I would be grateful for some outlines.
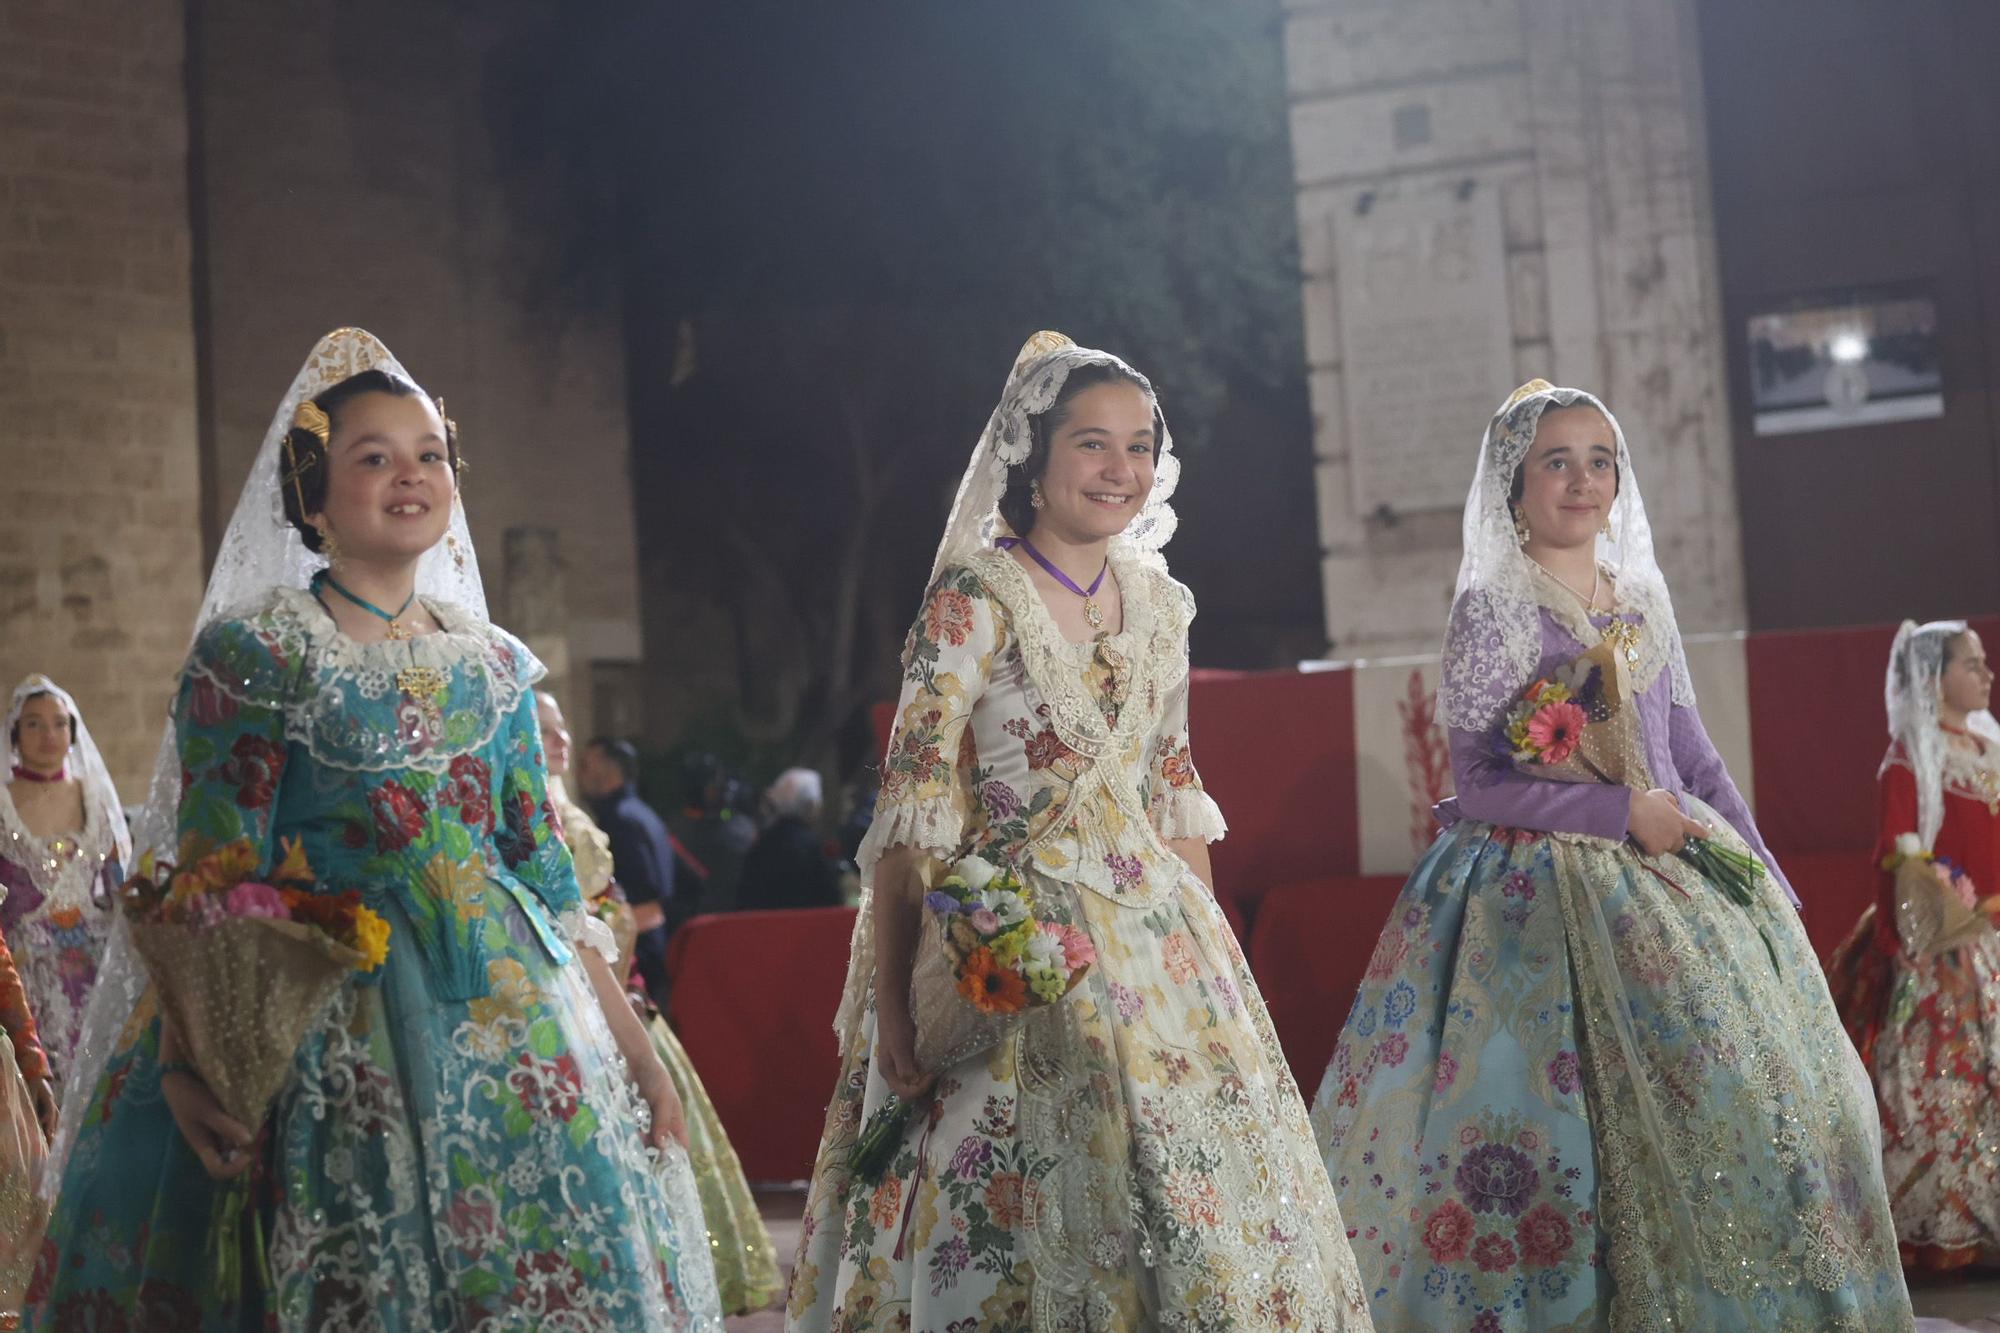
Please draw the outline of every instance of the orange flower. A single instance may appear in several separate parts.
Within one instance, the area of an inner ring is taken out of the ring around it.
[[[1027,989],[1023,976],[1011,969],[1000,966],[989,948],[982,947],[973,951],[965,960],[958,984],[958,991],[980,1010],[991,1013],[1009,1014],[1018,1012],[1026,1005]]]
[[[1004,1231],[1010,1231],[1020,1224],[1024,1217],[1023,1196],[1023,1176],[1013,1172],[1000,1172],[991,1178],[984,1193],[984,1202],[993,1225]]]
[[[283,854],[280,863],[274,867],[269,878],[273,884],[310,884],[315,876],[307,861],[302,842],[297,838],[282,839]]]
[[[883,1180],[876,1188],[870,1200],[870,1219],[878,1229],[885,1230],[895,1225],[900,1214],[902,1183],[900,1178],[892,1176]]]

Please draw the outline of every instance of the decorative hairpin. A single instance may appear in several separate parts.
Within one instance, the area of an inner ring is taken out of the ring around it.
[[[444,424],[446,439],[452,455],[452,463],[455,476],[462,477],[469,469],[458,441],[458,428],[455,421],[446,414],[445,401],[441,395],[434,398],[434,404],[439,417]]]
[[[281,488],[286,485],[292,486],[298,501],[299,514],[303,516],[308,512],[302,485],[302,477],[318,466],[321,455],[308,453],[302,463],[297,456],[289,432],[282,441],[287,466],[281,478]]]
[[[294,414],[293,423],[294,428],[306,430],[317,438],[323,447],[330,443],[331,424],[329,415],[312,399],[308,398],[300,403]]]

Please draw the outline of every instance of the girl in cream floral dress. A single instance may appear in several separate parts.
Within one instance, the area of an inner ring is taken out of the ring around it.
[[[898,721],[885,763],[876,820],[860,857],[867,884],[838,1025],[843,1068],[826,1121],[789,1298],[789,1328],[959,1333],[1070,1329],[1370,1328],[1342,1222],[1302,1105],[1241,952],[1208,887],[1206,845],[1225,829],[1190,760],[1187,735],[1187,634],[1194,603],[1156,554],[1174,525],[1166,503],[1178,470],[1149,384],[1117,358],[1044,333],[1025,348],[963,483],[923,608],[909,638]],[[942,1071],[915,1071],[906,999],[921,857],[951,859],[969,851],[1013,865],[1041,901],[1064,900],[1088,928],[1100,959],[1068,998],[1023,1020],[999,1047]],[[906,1093],[935,1076],[926,1104],[879,1184],[865,1185],[847,1166],[858,1133],[893,1088]]]

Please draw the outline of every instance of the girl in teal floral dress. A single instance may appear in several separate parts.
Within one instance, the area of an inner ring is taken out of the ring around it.
[[[251,839],[267,868],[284,840],[298,839],[324,891],[356,889],[392,926],[386,964],[346,986],[304,1044],[264,1127],[231,1122],[162,1026],[120,933],[86,1031],[59,1145],[70,1153],[30,1296],[29,1327],[49,1329],[670,1329],[719,1327],[714,1284],[672,1086],[611,974],[609,932],[583,910],[570,856],[551,817],[532,684],[543,670],[518,640],[488,623],[455,489],[456,434],[377,340],[355,329],[323,338],[277,415],[221,553],[177,702],[141,846]],[[219,1184],[254,1168],[264,1250],[245,1247],[249,1281],[220,1285],[209,1218]]]

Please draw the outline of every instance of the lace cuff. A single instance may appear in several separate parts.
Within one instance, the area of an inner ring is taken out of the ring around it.
[[[1227,831],[1226,821],[1217,803],[1199,786],[1176,789],[1169,788],[1156,796],[1151,812],[1156,829],[1163,840],[1198,838],[1207,843],[1223,841]]]
[[[951,793],[899,801],[879,808],[859,851],[858,859],[863,867],[870,868],[892,847],[907,846],[948,859],[957,855],[964,833],[964,815]]]
[[[591,948],[597,951],[615,971],[620,957],[616,937],[608,924],[589,912],[583,904],[577,904],[565,909],[558,919],[558,926],[565,939],[574,946]]]

